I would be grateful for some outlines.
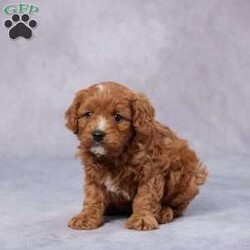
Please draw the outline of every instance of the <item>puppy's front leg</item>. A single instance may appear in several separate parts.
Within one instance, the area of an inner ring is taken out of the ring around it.
[[[76,216],[74,217],[69,221],[68,226],[74,229],[79,230],[87,230],[94,229],[101,226],[103,223],[104,213],[107,203],[105,192],[102,187],[97,184],[93,183],[86,183],[85,186],[85,198],[82,212]]]
[[[164,188],[164,179],[161,175],[150,178],[148,181],[144,181],[139,185],[137,194],[133,202],[133,213],[126,223],[126,227],[131,229],[148,231],[149,230],[153,230],[159,228],[158,220],[161,207],[161,200],[163,196]]]

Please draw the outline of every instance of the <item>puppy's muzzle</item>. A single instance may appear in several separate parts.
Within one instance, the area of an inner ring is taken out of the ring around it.
[[[100,130],[96,130],[92,132],[92,137],[95,142],[100,142],[104,139],[105,135],[105,132],[104,132]]]

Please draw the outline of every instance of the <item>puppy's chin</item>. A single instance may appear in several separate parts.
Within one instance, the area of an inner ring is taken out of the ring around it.
[[[98,143],[90,145],[89,150],[92,154],[99,158],[104,158],[102,157],[109,158],[117,157],[123,152],[123,148],[122,145],[110,145],[103,143]]]
[[[107,152],[106,151],[105,147],[104,146],[100,144],[95,144],[97,145],[92,145],[90,148],[90,152],[97,156],[98,157],[105,156]]]

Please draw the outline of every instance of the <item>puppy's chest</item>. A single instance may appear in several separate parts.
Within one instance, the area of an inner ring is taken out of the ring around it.
[[[132,200],[135,195],[137,188],[137,183],[132,177],[132,176],[123,177],[122,175],[117,176],[113,176],[108,174],[103,178],[103,184],[107,191],[113,196],[119,197],[129,201]]]

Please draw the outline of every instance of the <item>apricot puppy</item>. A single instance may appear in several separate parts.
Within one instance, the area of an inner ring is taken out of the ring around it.
[[[85,170],[85,180],[84,185],[85,197],[82,211],[68,222],[68,226],[74,229],[81,230],[93,229],[101,226],[104,222],[104,214],[125,213],[132,213],[126,223],[127,228],[138,230],[151,230],[159,228],[159,224],[170,222],[175,217],[180,216],[187,207],[189,203],[198,193],[198,186],[206,182],[207,171],[197,157],[194,151],[190,149],[186,140],[181,139],[169,128],[161,124],[155,120],[155,112],[153,106],[145,95],[135,92],[120,84],[112,82],[95,84],[86,89],[77,92],[72,104],[65,113],[66,125],[78,138],[80,142],[78,153]]]

